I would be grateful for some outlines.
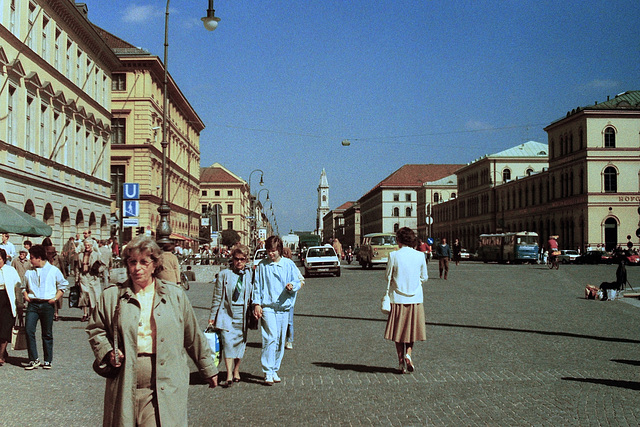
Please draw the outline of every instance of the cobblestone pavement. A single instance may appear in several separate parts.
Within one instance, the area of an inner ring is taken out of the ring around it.
[[[208,389],[194,372],[190,389],[189,425],[426,425],[467,426],[484,425],[535,426],[640,425],[639,333],[640,303],[627,299],[610,302],[584,300],[584,285],[613,280],[616,266],[563,266],[556,272],[541,266],[468,263],[452,266],[449,280],[431,279],[425,289],[428,341],[416,344],[414,351],[415,373],[397,375],[394,345],[382,339],[385,321],[378,304],[386,286],[383,269],[366,270],[346,265],[340,278],[311,278],[300,293],[296,308],[294,349],[286,352],[280,375],[284,381],[270,388],[261,385],[259,332],[252,331],[241,371],[246,380],[229,388]],[[9,363],[0,368],[2,426],[85,426],[101,424],[104,381],[91,372],[92,356],[78,309],[63,309],[63,320],[54,324],[54,370],[24,371],[20,364],[26,362],[26,351],[13,352]],[[211,283],[194,283],[188,292],[202,325],[206,322],[211,298]],[[640,290],[640,267],[628,267],[630,282]],[[436,263],[429,263],[430,277],[438,277]]]

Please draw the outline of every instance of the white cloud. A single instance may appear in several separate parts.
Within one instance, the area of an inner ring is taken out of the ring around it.
[[[154,18],[162,15],[163,14],[162,10],[158,9],[153,5],[142,5],[132,4],[127,7],[124,12],[123,21],[130,23],[142,23],[147,22]]]
[[[465,124],[466,129],[469,130],[487,130],[494,129],[494,126],[488,123],[477,120],[468,120]]]

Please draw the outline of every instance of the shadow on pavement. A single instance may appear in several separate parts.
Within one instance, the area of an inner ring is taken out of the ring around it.
[[[608,386],[617,387],[634,390],[640,390],[640,382],[633,381],[617,380],[606,379],[586,378],[561,377],[562,380],[581,382],[587,383],[600,384]]]
[[[348,370],[357,372],[368,373],[390,373],[397,374],[399,369],[397,369],[386,367],[371,366],[356,364],[341,364],[337,363],[317,362],[312,362],[313,365],[321,367],[331,368],[343,371]]]
[[[615,359],[614,359],[610,360],[613,362],[630,365],[635,366],[640,366],[640,361],[636,360]]]
[[[600,337],[596,336],[572,333],[568,332],[545,331],[537,330],[523,329],[486,326],[474,325],[466,325],[443,323],[426,322],[426,324],[431,326],[448,327],[464,328],[501,331],[527,333],[554,336],[559,336],[588,339],[609,342],[632,343],[640,343],[640,340],[629,339],[625,338]]]
[[[295,313],[293,317],[303,317],[326,318],[330,318],[350,320],[376,321],[377,322],[387,322],[387,319],[373,318],[354,317],[348,316],[340,316],[326,315],[304,314]]]
[[[264,381],[264,377],[242,372],[240,374],[241,379],[240,383],[245,383],[262,384]],[[195,371],[190,373],[189,385],[209,385],[201,376],[199,372]],[[226,381],[226,374],[224,370],[224,363],[222,362],[218,367],[220,370],[218,376],[218,386],[221,387],[223,382]]]
[[[28,357],[20,357],[10,356],[6,361],[5,363],[11,365],[19,367],[23,367],[29,363],[29,361]]]

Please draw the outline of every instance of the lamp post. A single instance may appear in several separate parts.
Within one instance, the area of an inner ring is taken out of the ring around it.
[[[162,178],[161,203],[158,209],[160,216],[160,220],[156,232],[156,240],[160,244],[170,243],[171,228],[169,220],[169,215],[171,210],[167,201],[166,193],[167,185],[167,158],[166,154],[168,143],[168,122],[167,117],[168,111],[168,32],[169,10],[170,0],[167,0],[166,6],[164,32],[164,48],[163,65],[164,69],[163,90],[162,132],[162,139],[161,143],[162,151]],[[213,8],[213,0],[209,0],[209,4],[206,17],[201,18],[206,29],[212,31],[216,29],[220,18],[215,17],[215,11]]]
[[[262,186],[264,185],[263,177],[265,173],[260,169],[255,169],[250,173],[248,181],[251,213],[250,218],[250,245],[252,253],[255,252],[256,246],[256,215],[255,202],[257,198],[253,196],[251,188],[251,181],[252,175],[256,172],[260,172],[260,180],[259,185]]]

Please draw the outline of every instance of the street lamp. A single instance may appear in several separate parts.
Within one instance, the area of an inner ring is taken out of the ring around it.
[[[250,243],[252,254],[255,250],[256,242],[256,214],[255,203],[257,196],[254,199],[251,188],[251,178],[254,172],[260,172],[260,180],[259,185],[262,186],[264,185],[263,177],[265,173],[260,169],[255,169],[250,173],[248,181],[251,213],[250,232]]]
[[[166,193],[167,185],[167,157],[166,153],[168,144],[168,122],[167,118],[168,102],[168,32],[169,10],[170,0],[167,0],[166,6],[164,32],[164,52],[163,63],[164,69],[163,92],[162,131],[162,139],[161,143],[162,151],[162,180],[161,203],[158,209],[160,216],[160,220],[156,232],[157,242],[161,245],[171,242],[170,237],[172,231],[169,220],[169,215],[171,210],[167,201]],[[212,31],[216,28],[220,18],[215,17],[215,12],[213,8],[213,0],[209,0],[209,7],[207,10],[207,17],[201,19],[208,31]]]

